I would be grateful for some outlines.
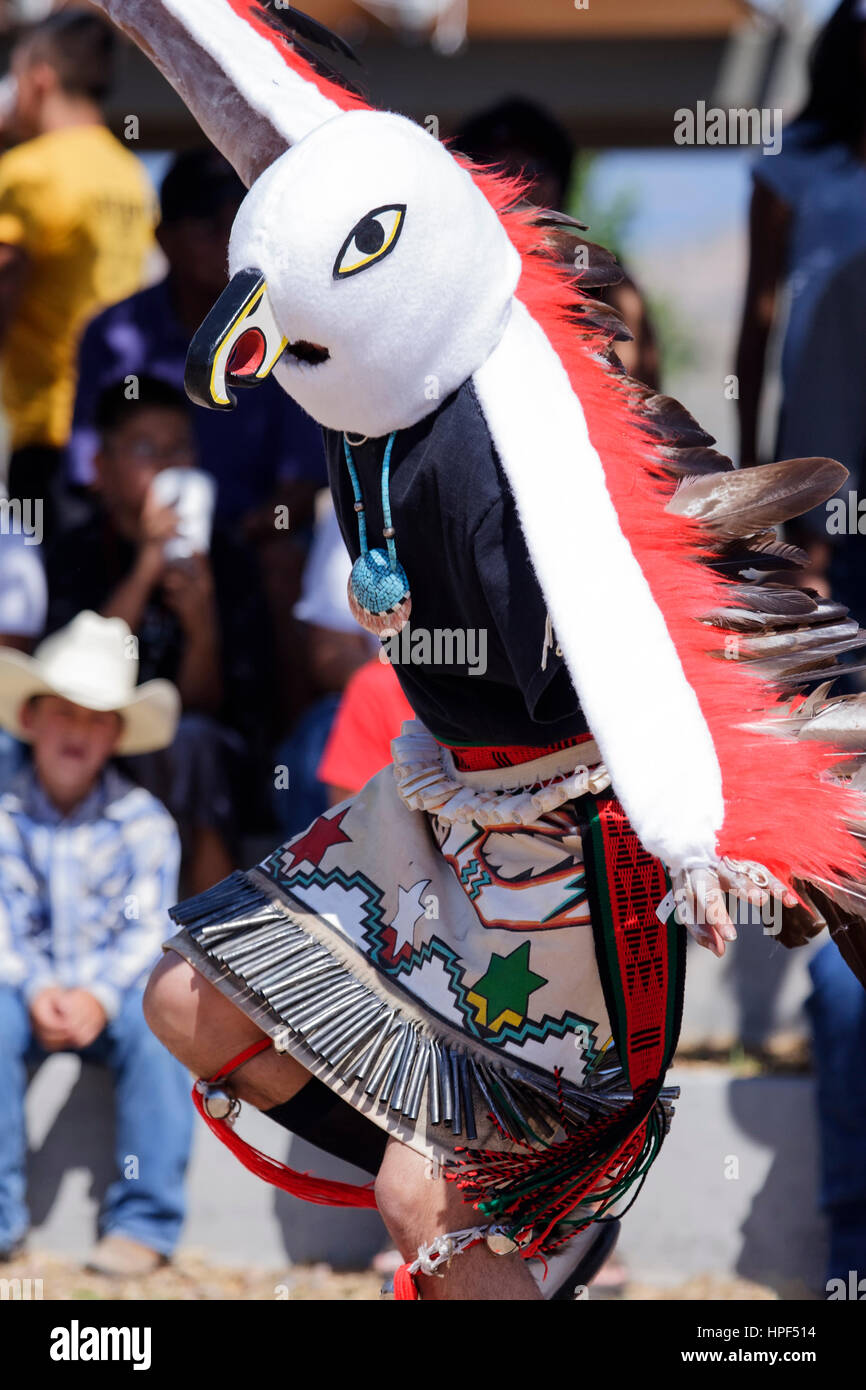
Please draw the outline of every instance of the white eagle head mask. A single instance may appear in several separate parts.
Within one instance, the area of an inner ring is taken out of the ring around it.
[[[232,406],[231,386],[252,384],[273,370],[286,391],[323,426],[376,437],[416,423],[483,365],[503,335],[522,264],[495,211],[471,177],[436,139],[408,119],[391,114],[360,110],[332,118],[283,154],[253,184],[234,221],[229,253],[230,284],[192,343],[187,385],[202,404]]]

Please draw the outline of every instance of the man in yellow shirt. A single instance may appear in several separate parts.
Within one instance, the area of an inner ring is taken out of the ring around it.
[[[140,289],[155,222],[155,199],[141,163],[104,125],[102,104],[111,81],[113,36],[100,18],[85,11],[64,10],[25,32],[12,53],[12,73],[16,86],[13,126],[22,142],[0,158],[0,385],[12,439],[8,483],[11,498],[43,499],[43,533],[54,530],[61,487],[61,458],[70,428],[75,389],[75,365],[78,340],[87,320],[102,308]]]

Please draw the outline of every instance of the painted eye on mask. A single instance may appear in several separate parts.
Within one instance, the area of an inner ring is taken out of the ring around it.
[[[336,259],[333,270],[333,279],[340,279],[356,274],[391,252],[398,241],[405,220],[406,204],[381,206],[369,212],[358,222],[349,234]]]

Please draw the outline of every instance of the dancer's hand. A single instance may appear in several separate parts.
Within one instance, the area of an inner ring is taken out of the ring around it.
[[[763,909],[776,902],[779,912],[784,907],[795,907],[798,901],[797,895],[761,865],[749,862],[723,859],[716,868],[682,870],[671,877],[676,902],[675,913],[677,920],[684,924],[697,942],[720,958],[724,955],[726,944],[737,939],[737,932],[732,917],[733,899]]]

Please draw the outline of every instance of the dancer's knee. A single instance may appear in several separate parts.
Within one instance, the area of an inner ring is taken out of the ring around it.
[[[252,1020],[176,953],[170,950],[154,969],[145,992],[144,1011],[148,1025],[164,1045],[199,1077],[210,1078],[240,1054],[252,1043],[263,1039],[265,1035]],[[310,1076],[292,1057],[279,1056],[272,1048],[248,1061],[226,1084],[233,1095],[264,1110],[283,1102],[298,1092]]]
[[[377,1208],[392,1238],[405,1258],[416,1249],[421,1238],[418,1234],[419,1212],[414,1183],[407,1183],[401,1175],[390,1170],[383,1164],[375,1180],[375,1192]]]
[[[195,987],[196,973],[191,966],[172,950],[164,954],[152,971],[144,993],[143,1010],[146,1021],[151,1030],[168,1049],[178,1056],[183,1045],[194,1033],[197,1010],[197,1003]]]
[[[375,1192],[378,1209],[393,1239],[404,1255],[414,1252],[422,1241],[429,1240],[448,1228],[451,1207],[461,1206],[459,1194],[441,1178],[434,1178],[432,1166],[427,1159],[404,1144],[391,1139],[375,1182]]]

